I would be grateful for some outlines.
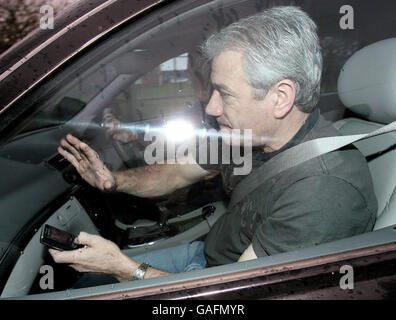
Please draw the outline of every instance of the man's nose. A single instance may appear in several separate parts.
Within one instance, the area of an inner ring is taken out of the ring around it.
[[[208,103],[205,109],[206,114],[217,117],[222,115],[223,113],[223,108],[221,96],[217,90],[214,90]]]

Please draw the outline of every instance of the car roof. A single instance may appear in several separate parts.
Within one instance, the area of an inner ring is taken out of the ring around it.
[[[109,0],[94,0],[90,1],[80,1],[71,6],[62,14],[55,18],[54,29],[43,30],[37,29],[0,56],[0,92],[8,92],[0,96],[0,115],[9,106],[64,63],[96,40],[104,36],[121,24],[145,12],[153,7],[171,0],[131,0],[127,1]]]

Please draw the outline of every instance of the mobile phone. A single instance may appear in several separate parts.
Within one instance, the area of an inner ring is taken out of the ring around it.
[[[51,248],[62,251],[73,250],[83,247],[84,246],[74,243],[76,236],[73,235],[65,231],[56,228],[47,224],[42,228],[40,240],[41,243]]]

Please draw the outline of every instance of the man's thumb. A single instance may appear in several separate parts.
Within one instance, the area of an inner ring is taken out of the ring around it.
[[[112,192],[116,190],[116,185],[115,183],[110,181],[111,180],[106,180],[103,185],[104,189],[104,191],[108,192]]]

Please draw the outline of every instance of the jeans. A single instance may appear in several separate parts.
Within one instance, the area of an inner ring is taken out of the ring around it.
[[[157,250],[132,257],[132,259],[138,262],[146,262],[153,268],[172,273],[190,272],[189,271],[204,269],[206,265],[206,261],[204,253],[204,242],[200,241],[196,241],[191,243],[174,247]],[[116,283],[119,281],[115,277],[99,274],[87,273],[77,281],[73,288],[74,289],[94,286],[108,284]]]

